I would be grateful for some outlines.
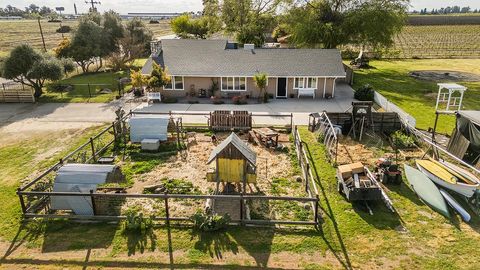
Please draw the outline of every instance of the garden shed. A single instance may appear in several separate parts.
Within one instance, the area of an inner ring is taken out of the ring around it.
[[[140,143],[144,140],[148,140],[150,139],[162,141],[167,141],[168,133],[168,126],[170,121],[170,117],[166,116],[149,114],[134,114],[130,119],[130,141],[133,143]]]
[[[209,182],[246,183],[256,183],[256,153],[243,141],[234,133],[232,132],[229,136],[216,147],[211,153],[207,163],[207,164],[211,164],[214,160],[216,163],[215,171],[207,173],[207,179]]]
[[[479,168],[480,168],[480,111],[458,111],[456,114],[456,126],[453,132],[447,148],[449,152],[450,152],[459,158]]]
[[[99,185],[107,183],[115,183],[122,182],[124,179],[119,167],[112,165],[82,164],[66,164],[58,170],[54,180],[53,192],[69,192],[88,193],[91,191],[95,192]],[[91,197],[75,196],[51,196],[51,208],[54,210],[70,210],[79,215],[94,215],[95,212]]]

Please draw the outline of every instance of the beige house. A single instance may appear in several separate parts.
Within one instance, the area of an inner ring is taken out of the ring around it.
[[[164,97],[172,96],[179,97],[205,95],[212,95],[225,97],[240,96],[256,97],[260,96],[260,90],[255,85],[253,76],[258,73],[266,73],[268,77],[267,92],[275,98],[294,98],[305,97],[321,99],[335,97],[335,85],[339,79],[344,79],[346,75],[340,53],[337,49],[299,49],[255,48],[251,45],[246,45],[242,48],[238,48],[237,44],[221,40],[168,39],[152,43],[152,55],[147,61],[142,70],[142,74],[149,75],[152,70],[152,63],[155,62],[163,67],[167,67],[171,78],[171,83],[159,90]]]

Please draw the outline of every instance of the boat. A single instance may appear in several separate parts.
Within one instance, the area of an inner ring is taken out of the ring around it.
[[[433,209],[446,217],[450,218],[450,214],[446,203],[444,198],[435,184],[424,174],[418,170],[414,168],[404,164],[404,166],[406,177],[411,187],[421,200]]]
[[[462,182],[445,168],[440,164],[436,164],[439,163],[434,161],[428,160],[416,160],[416,163],[419,170],[427,176],[436,184],[442,187],[460,194],[469,198],[472,197],[475,192],[479,186],[479,184],[469,184]]]
[[[442,189],[439,190],[447,203],[457,212],[459,213],[462,218],[465,222],[469,222],[471,218],[470,214],[451,196],[448,192]]]
[[[449,162],[443,160],[439,160],[437,161],[445,167],[446,167],[448,171],[458,174],[460,178],[461,176],[467,183],[476,184],[474,183],[480,184],[480,179],[472,173],[467,170]]]

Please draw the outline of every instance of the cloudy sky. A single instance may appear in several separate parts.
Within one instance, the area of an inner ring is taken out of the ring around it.
[[[120,13],[125,14],[129,12],[174,12],[197,11],[202,9],[202,0],[96,0],[102,3],[99,7],[99,11],[103,11],[112,9]],[[76,3],[78,11],[82,13],[88,10],[88,6],[84,0],[0,0],[0,7],[4,7],[9,4],[16,7],[23,8],[31,3],[41,6],[46,5],[50,7],[56,7],[61,6],[65,7],[66,13],[73,13],[73,5]],[[480,0],[411,0],[412,9],[417,9],[425,8],[429,9],[455,5],[464,6],[469,6],[474,9],[476,8],[480,9]]]

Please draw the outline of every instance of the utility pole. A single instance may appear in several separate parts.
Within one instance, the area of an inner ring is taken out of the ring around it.
[[[101,3],[100,1],[88,0],[90,1],[85,1],[86,4],[91,4],[91,9],[90,7],[91,12],[96,12],[97,10],[95,6],[96,5],[98,4],[99,6]]]
[[[45,42],[42,28],[40,20],[40,18],[38,18],[38,23],[39,27],[42,40],[44,51],[47,52]]]

